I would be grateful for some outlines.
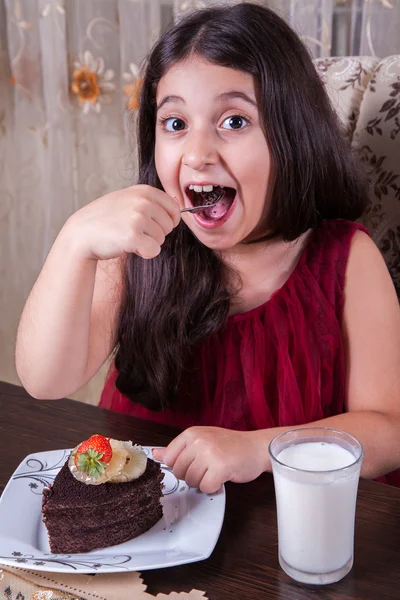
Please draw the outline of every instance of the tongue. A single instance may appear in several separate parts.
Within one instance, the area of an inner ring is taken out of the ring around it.
[[[204,209],[201,214],[203,214],[207,218],[213,220],[217,220],[223,217],[228,211],[232,203],[232,199],[226,194],[225,194],[218,203],[214,206],[208,209]]]
[[[214,202],[223,194],[222,198],[218,201],[216,205],[202,210],[200,214],[203,218],[211,220],[218,220],[225,216],[233,203],[236,193],[234,189],[230,188],[222,188],[220,187],[215,189],[210,193],[201,192],[195,194],[195,205],[211,204]]]

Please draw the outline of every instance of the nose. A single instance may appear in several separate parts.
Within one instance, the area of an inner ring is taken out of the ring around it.
[[[186,166],[194,170],[201,170],[208,165],[212,165],[216,163],[218,154],[214,137],[209,133],[200,130],[198,131],[192,131],[187,134],[183,150],[182,163]]]

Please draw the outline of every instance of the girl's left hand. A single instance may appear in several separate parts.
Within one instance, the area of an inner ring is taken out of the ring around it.
[[[153,449],[154,458],[163,462],[173,469],[173,473],[177,478],[185,481],[189,487],[198,487],[203,493],[214,493],[227,481],[242,483],[252,481],[262,473],[267,468],[268,460],[268,453],[267,444],[261,442],[260,431],[236,431],[216,427],[197,426],[189,428],[179,435],[165,448]]]

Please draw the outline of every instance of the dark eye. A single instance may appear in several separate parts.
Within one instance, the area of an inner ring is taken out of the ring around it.
[[[166,119],[164,122],[164,128],[168,131],[172,132],[176,132],[181,131],[185,129],[185,123],[182,119],[176,118],[171,118],[173,117]]]
[[[225,119],[222,125],[223,128],[227,129],[236,130],[244,128],[248,123],[247,119],[243,117],[238,115],[234,115],[229,117]]]

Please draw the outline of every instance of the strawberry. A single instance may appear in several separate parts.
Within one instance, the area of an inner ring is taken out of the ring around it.
[[[80,472],[83,472],[96,479],[102,474],[112,458],[112,448],[109,439],[99,434],[95,434],[79,445],[76,451],[73,455],[75,465]]]

